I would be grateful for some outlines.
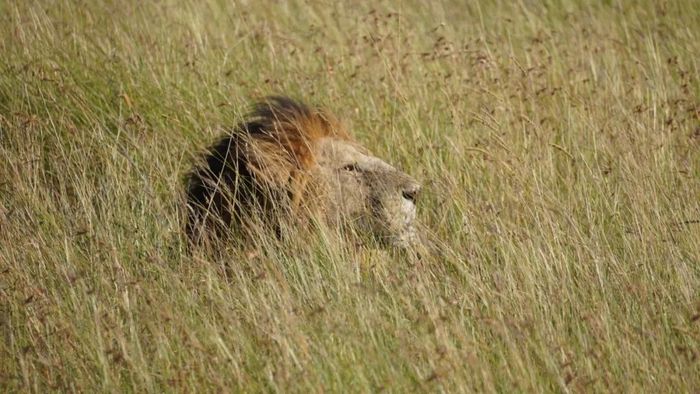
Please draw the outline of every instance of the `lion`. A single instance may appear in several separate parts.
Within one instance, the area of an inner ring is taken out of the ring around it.
[[[351,229],[354,234],[369,235],[383,245],[406,248],[419,242],[416,227],[416,200],[422,185],[412,177],[371,154],[369,150],[357,142],[331,113],[319,108],[313,108],[287,97],[270,96],[255,104],[247,119],[213,144],[202,157],[201,162],[188,173],[186,181],[187,218],[186,232],[191,242],[198,243],[205,239],[218,238],[225,234],[236,234],[251,237],[262,227],[278,236],[305,223],[318,222],[330,227]]]

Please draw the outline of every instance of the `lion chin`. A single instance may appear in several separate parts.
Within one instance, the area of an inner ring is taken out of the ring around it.
[[[353,139],[330,112],[310,107],[286,97],[268,97],[255,105],[247,120],[239,124],[211,146],[187,177],[187,213],[186,234],[194,244],[231,235],[244,238],[258,236],[261,230],[278,235],[312,222],[321,223],[331,228],[348,229],[347,233],[368,235],[386,245],[406,248],[418,243],[416,227],[416,199],[421,186],[415,179],[373,155]]]

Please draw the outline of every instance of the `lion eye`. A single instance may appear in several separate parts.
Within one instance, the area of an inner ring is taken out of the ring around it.
[[[342,170],[354,172],[360,172],[361,170],[357,164],[358,163],[351,163],[353,164],[348,164],[342,167]]]

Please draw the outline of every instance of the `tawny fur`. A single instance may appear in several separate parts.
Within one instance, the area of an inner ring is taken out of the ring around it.
[[[348,222],[364,224],[364,230],[392,239],[396,243],[404,243],[413,236],[414,198],[419,186],[412,178],[371,155],[367,150],[355,142],[334,116],[327,112],[309,107],[285,97],[269,97],[255,106],[247,121],[238,125],[209,149],[202,163],[189,174],[187,180],[187,235],[195,242],[211,235],[218,236],[229,233],[230,228],[244,233],[254,221],[279,234],[289,218],[297,219],[305,215],[317,214],[332,226]]]

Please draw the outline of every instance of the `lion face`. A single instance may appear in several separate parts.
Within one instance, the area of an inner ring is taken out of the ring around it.
[[[407,247],[416,243],[418,239],[415,228],[416,208],[416,199],[421,186],[416,180],[369,153],[367,149],[351,141],[328,138],[324,138],[317,142],[315,153],[318,173],[317,177],[325,190],[327,201],[325,213],[329,224],[348,225],[361,232],[371,234],[383,243],[399,247]]]
[[[416,199],[420,186],[414,179],[373,155],[353,139],[330,113],[309,107],[286,97],[269,97],[255,105],[250,117],[214,144],[204,156],[202,162],[191,171],[187,180],[187,203],[188,213],[186,232],[192,241],[199,243],[203,240],[227,234],[232,227],[237,230],[233,233],[249,238],[261,227],[282,236],[288,228],[295,230],[311,216],[333,227],[350,227],[355,234],[372,236],[386,245],[405,247],[419,244],[416,228]]]

